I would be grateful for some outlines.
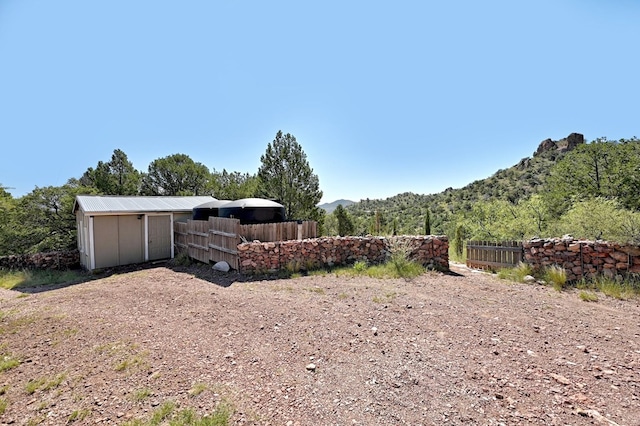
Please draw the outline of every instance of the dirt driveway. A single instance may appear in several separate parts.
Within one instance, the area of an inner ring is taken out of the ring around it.
[[[640,425],[640,307],[637,300],[620,301],[600,296],[598,303],[580,301],[575,290],[561,293],[539,285],[510,284],[481,273],[459,270],[460,274],[429,273],[411,281],[337,277],[332,275],[263,281],[242,281],[235,275],[215,275],[206,269],[179,271],[159,267],[115,275],[77,285],[25,295],[19,292],[0,290],[0,360],[18,359],[21,363],[0,373],[0,400],[7,403],[1,424],[120,424],[137,419],[145,420],[167,400],[206,415],[222,400],[234,407],[231,424],[284,425],[474,425],[525,424],[548,425]]]

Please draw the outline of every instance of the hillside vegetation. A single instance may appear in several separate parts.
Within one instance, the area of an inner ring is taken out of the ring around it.
[[[366,199],[345,208],[347,221],[352,222],[354,234],[446,234],[452,239],[519,239],[537,236],[559,236],[569,232],[576,237],[634,241],[640,241],[639,198],[636,191],[640,184],[640,141],[635,137],[629,140],[611,141],[599,139],[586,144],[581,134],[574,133],[558,141],[548,139],[540,143],[533,156],[522,159],[512,167],[498,171],[488,178],[475,181],[460,189],[449,188],[440,193],[427,195],[404,193],[385,199]],[[337,218],[326,217],[327,231],[332,233],[332,224],[337,223]]]

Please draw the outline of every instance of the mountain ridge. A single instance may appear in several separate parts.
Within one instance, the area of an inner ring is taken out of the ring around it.
[[[331,213],[336,209],[338,205],[342,205],[345,208],[349,206],[354,204],[355,202],[350,200],[344,199],[340,199],[329,203],[325,203],[318,205],[318,207],[326,211],[327,215]]]
[[[382,231],[393,231],[410,234],[423,234],[426,227],[427,211],[429,212],[429,220],[432,233],[448,233],[451,219],[458,211],[471,209],[476,201],[506,200],[514,204],[540,191],[552,166],[569,152],[584,143],[584,136],[579,133],[572,133],[568,136],[558,140],[546,139],[540,143],[531,157],[526,157],[507,169],[500,169],[487,178],[476,180],[461,188],[454,189],[450,187],[439,193],[425,195],[406,192],[384,199],[364,199],[345,208],[354,218],[357,233],[364,234]],[[370,229],[373,221],[378,229]]]

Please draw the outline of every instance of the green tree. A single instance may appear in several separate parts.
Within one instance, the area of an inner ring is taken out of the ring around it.
[[[75,217],[72,211],[75,196],[79,194],[88,194],[97,193],[96,189],[77,185],[74,180],[63,186],[58,187],[50,186],[41,188],[37,187],[30,193],[18,199],[14,219],[14,234],[15,240],[11,247],[11,253],[30,253],[73,249],[77,247],[76,236],[76,224]]]
[[[10,254],[12,253],[11,248],[15,239],[14,236],[14,232],[15,226],[13,218],[13,214],[15,210],[15,201],[10,193],[6,191],[5,187],[0,184],[0,256]]]
[[[558,235],[569,234],[577,238],[584,238],[592,240],[602,239],[620,243],[640,243],[640,213],[625,209],[618,200],[599,198],[593,198],[575,203],[561,218],[556,224],[554,231]]]
[[[429,209],[427,209],[425,215],[425,235],[431,235],[431,222],[430,213]]]
[[[624,207],[636,210],[640,209],[640,200],[637,196],[637,190],[640,180],[640,141],[635,138],[618,142],[600,138],[588,144],[579,146],[568,154],[552,168],[546,184],[545,198],[553,213],[557,217],[569,209],[574,202],[595,198],[618,199]]]
[[[455,228],[454,238],[453,242],[455,253],[459,259],[462,258],[464,249],[464,238],[465,230],[463,224],[458,224]]]
[[[78,182],[84,186],[96,188],[101,194],[110,195],[134,195],[138,194],[140,188],[141,174],[134,168],[132,163],[128,159],[126,154],[121,149],[115,149],[110,161],[106,163],[99,161],[95,169],[89,167]]]
[[[211,179],[211,174],[206,166],[200,163],[195,162],[188,156],[184,154],[176,154],[154,160],[148,167],[148,173],[144,174],[142,178],[142,189],[141,191],[143,195],[161,195],[165,196],[188,195],[204,195],[209,187]]]
[[[337,231],[338,235],[343,236],[353,235],[354,231],[354,224],[352,219],[348,212],[344,208],[340,203],[336,208],[333,213],[337,221]]]
[[[262,196],[279,200],[284,205],[287,218],[292,219],[302,219],[321,220],[322,214],[317,206],[322,197],[322,192],[319,188],[319,179],[310,166],[306,155],[294,136],[290,134],[284,134],[279,130],[274,140],[268,144],[265,152],[261,157],[261,165],[258,171],[258,177],[260,181],[260,192]]]
[[[258,179],[256,175],[252,175],[248,173],[232,172],[228,172],[224,168],[222,172],[213,171],[212,176],[212,187],[214,196],[219,199],[235,200],[245,198],[251,198],[259,195],[258,184]]]

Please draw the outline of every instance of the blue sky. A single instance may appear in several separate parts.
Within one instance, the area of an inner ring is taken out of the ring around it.
[[[279,129],[295,136],[303,148],[324,192],[323,203],[339,199],[386,198],[406,191],[426,194],[463,186],[531,155],[545,138],[560,139],[573,132],[583,133],[588,141],[603,136],[614,139],[638,136],[640,89],[640,2],[631,0],[445,1],[242,1],[72,1],[0,0],[0,181],[17,198],[39,186],[60,185],[101,161],[108,161],[115,148],[123,150],[138,170],[145,171],[152,160],[181,152],[212,169],[256,173],[261,156]]]

